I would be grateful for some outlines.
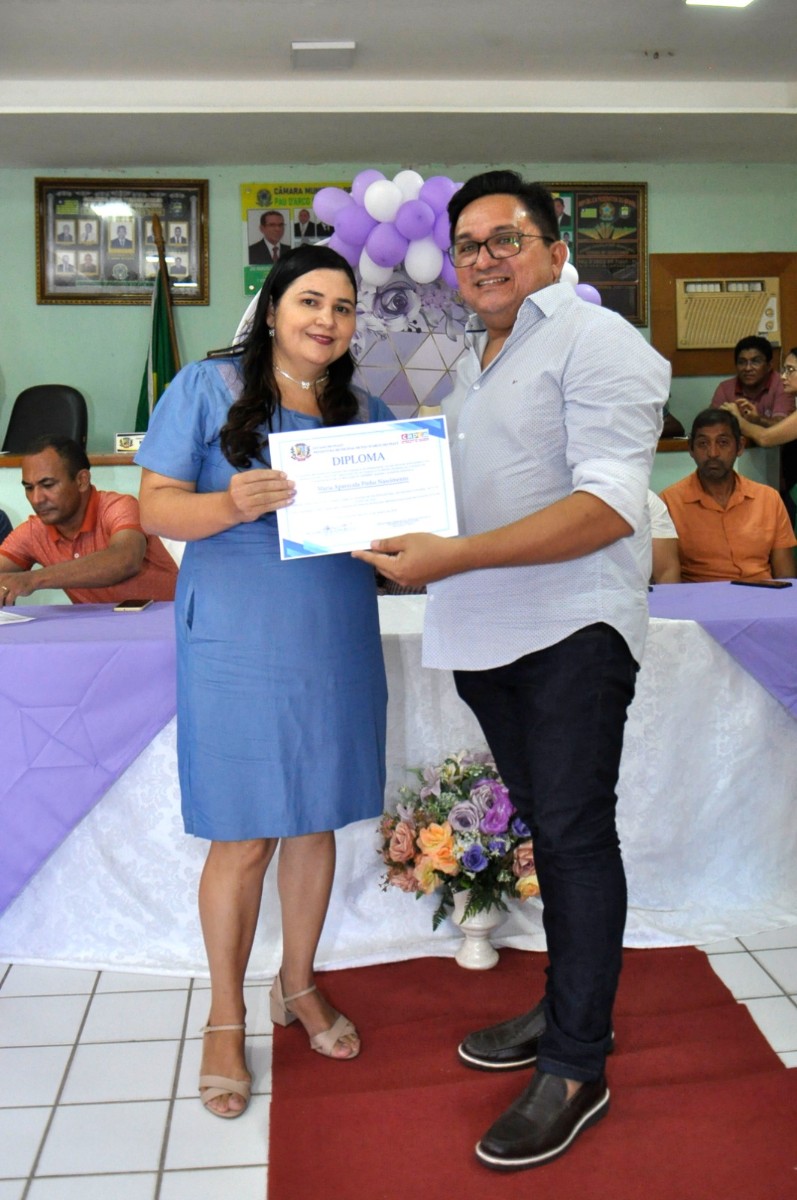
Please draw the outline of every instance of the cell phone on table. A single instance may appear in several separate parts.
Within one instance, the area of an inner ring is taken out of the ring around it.
[[[783,580],[764,580],[756,581],[736,579],[729,581],[733,584],[743,586],[773,589],[780,589],[792,587],[791,581]]]
[[[147,608],[153,603],[153,599],[136,599],[130,598],[122,601],[115,605],[113,611],[118,612],[140,612]]]

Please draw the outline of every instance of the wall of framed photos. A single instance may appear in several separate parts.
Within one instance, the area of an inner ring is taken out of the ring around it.
[[[37,298],[38,304],[149,304],[159,265],[156,237],[160,236],[174,304],[209,304],[208,233],[208,189],[206,180],[99,179],[95,178],[36,178],[35,184]]]

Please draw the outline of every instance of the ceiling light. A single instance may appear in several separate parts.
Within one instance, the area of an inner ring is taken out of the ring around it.
[[[746,8],[753,0],[685,0],[686,4],[692,6],[722,7],[733,8]]]
[[[328,69],[345,69],[352,66],[357,43],[353,41],[292,41],[291,46],[291,56],[293,68]]]

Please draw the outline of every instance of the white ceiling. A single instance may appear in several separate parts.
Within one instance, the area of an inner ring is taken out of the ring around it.
[[[64,169],[374,161],[407,165],[506,162],[797,162],[797,49],[794,0],[756,0],[745,10],[688,7],[680,0],[432,0],[95,0],[0,0],[0,166]],[[358,44],[353,66],[348,70],[293,69],[291,40],[352,39]]]

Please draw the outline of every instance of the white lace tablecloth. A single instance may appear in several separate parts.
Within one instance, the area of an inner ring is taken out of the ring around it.
[[[627,728],[620,780],[619,820],[631,900],[625,944],[636,947],[705,942],[797,922],[797,721],[694,622],[654,620]],[[65,842],[0,919],[0,961],[63,964],[185,975],[206,973],[195,892],[207,845],[181,831],[173,722],[162,731]],[[374,822],[361,822],[338,833],[338,875],[317,961],[324,968],[454,953],[460,941],[449,921],[432,934],[433,897],[417,900],[392,888],[383,893]],[[404,766],[436,762],[451,750],[484,748],[477,724],[456,696],[450,675],[420,667],[420,634],[424,597],[388,597],[380,600],[389,685],[388,798],[406,781]],[[279,962],[279,913],[273,871],[267,881],[251,971],[253,978],[273,974]],[[534,950],[545,947],[538,901],[515,905],[495,938],[496,943]]]

